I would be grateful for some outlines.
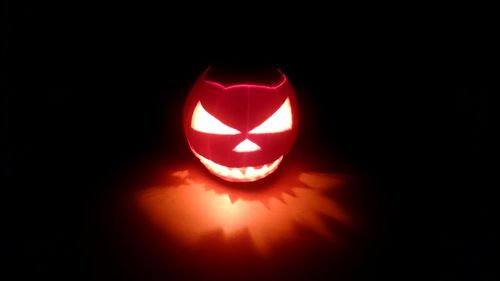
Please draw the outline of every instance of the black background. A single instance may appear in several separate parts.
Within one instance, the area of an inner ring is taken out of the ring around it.
[[[107,248],[109,228],[92,219],[109,210],[96,207],[106,195],[118,189],[124,176],[152,162],[174,162],[191,156],[184,141],[181,124],[183,100],[192,83],[207,66],[220,64],[277,66],[281,68],[296,88],[301,110],[300,144],[315,143],[310,150],[328,157],[340,157],[332,169],[343,171],[353,170],[370,183],[365,188],[377,206],[376,233],[356,272],[344,274],[345,279],[409,279],[413,277],[442,280],[493,280],[497,277],[498,241],[493,212],[495,203],[490,175],[488,136],[491,93],[495,91],[494,79],[498,72],[488,17],[443,11],[411,14],[404,8],[400,14],[375,12],[371,7],[351,9],[336,7],[299,8],[295,13],[279,7],[254,7],[249,3],[231,7],[199,7],[195,2],[178,9],[163,3],[11,3],[4,3],[2,18],[2,79],[1,83],[2,143],[2,221],[0,246],[3,280],[22,278],[148,280],[148,275]],[[325,257],[324,263],[334,268],[336,264]],[[159,272],[155,278],[164,280]]]

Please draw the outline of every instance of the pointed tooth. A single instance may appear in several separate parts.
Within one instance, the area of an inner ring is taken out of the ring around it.
[[[257,171],[252,167],[248,167],[246,170],[245,176],[246,175],[248,177],[252,177],[256,175]]]
[[[241,171],[237,168],[233,168],[231,174],[236,178],[243,178],[243,175]]]
[[[269,169],[268,165],[266,164],[265,164],[262,169],[263,172],[267,172]]]

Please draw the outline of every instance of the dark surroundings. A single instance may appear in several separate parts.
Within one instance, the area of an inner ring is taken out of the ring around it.
[[[490,100],[497,87],[498,68],[488,17],[444,19],[441,14],[411,17],[407,14],[388,16],[366,11],[327,8],[301,9],[298,14],[272,8],[244,13],[205,8],[199,14],[188,8],[174,8],[166,4],[118,3],[95,4],[20,2],[8,1],[2,4],[1,26],[2,30],[1,123],[2,229],[0,233],[1,279],[102,280],[159,280],[180,279],[174,267],[149,266],[150,257],[132,256],[117,240],[129,239],[116,220],[113,207],[106,208],[106,198],[126,186],[136,186],[147,180],[139,174],[155,163],[173,163],[192,159],[182,131],[182,105],[190,86],[208,65],[277,66],[285,72],[297,91],[301,114],[300,132],[294,149],[331,160],[330,171],[354,172],[367,183],[357,189],[358,198],[370,202],[361,213],[375,214],[369,222],[371,234],[350,265],[339,274],[336,259],[320,256],[321,264],[307,272],[294,274],[294,267],[287,273],[297,279],[321,278],[336,280],[498,280],[498,231],[496,227],[494,185],[491,181],[489,136]]]

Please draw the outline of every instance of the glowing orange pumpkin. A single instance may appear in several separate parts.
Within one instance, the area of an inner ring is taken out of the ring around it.
[[[295,93],[292,87],[283,73],[277,69],[267,72],[235,78],[233,73],[228,74],[216,68],[210,68],[199,77],[188,96],[184,112],[184,129],[190,148],[210,172],[223,179],[235,182],[250,182],[263,178],[274,172],[282,161],[284,155],[291,149],[297,133],[297,107]]]

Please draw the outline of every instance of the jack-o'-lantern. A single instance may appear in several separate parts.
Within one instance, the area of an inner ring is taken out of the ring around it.
[[[295,140],[297,132],[297,104],[294,90],[285,75],[278,69],[257,73],[241,75],[211,67],[206,70],[198,79],[188,95],[184,111],[184,128],[188,143],[193,153],[205,166],[211,173],[225,180],[235,182],[249,182],[261,179],[274,172],[280,164],[285,154],[289,152]]]

